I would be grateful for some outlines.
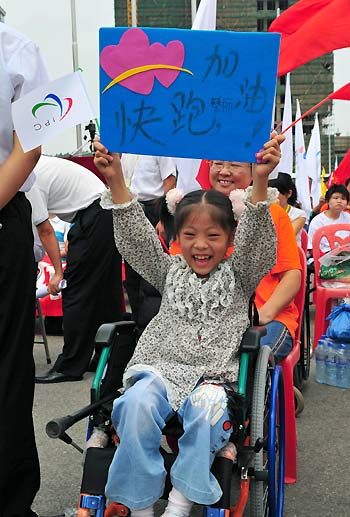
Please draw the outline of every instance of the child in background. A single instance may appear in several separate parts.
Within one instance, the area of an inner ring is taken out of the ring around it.
[[[61,262],[66,262],[66,259],[68,247],[68,243],[67,236],[69,231],[71,227],[71,223],[64,221],[54,214],[49,213],[49,220],[54,230],[59,246],[61,258]]]
[[[308,235],[308,247],[311,256],[312,252],[312,242],[314,234],[317,229],[327,225],[338,224],[350,224],[350,214],[345,211],[349,202],[349,193],[346,187],[341,184],[333,184],[326,193],[326,201],[328,204],[328,209],[313,218],[309,226]],[[330,251],[329,245],[327,239],[322,239],[320,243],[320,249],[323,255],[329,251]],[[347,237],[348,232],[341,231],[339,234],[343,238]]]
[[[119,250],[137,271],[162,294],[161,308],[142,334],[124,377],[125,393],[115,401],[112,417],[120,442],[109,470],[106,494],[109,499],[129,506],[133,517],[154,516],[153,505],[163,493],[166,473],[159,449],[163,427],[176,411],[185,431],[179,441],[179,452],[171,471],[172,488],[164,516],[188,517],[193,502],[210,506],[222,496],[220,486],[210,470],[216,452],[226,445],[232,430],[227,405],[228,393],[238,378],[239,362],[238,351],[242,336],[249,324],[248,314],[249,300],[260,280],[276,262],[276,233],[268,207],[274,195],[267,193],[268,175],[280,161],[279,141],[274,137],[257,156],[264,162],[253,167],[253,186],[247,190],[246,209],[241,217],[235,236],[235,253],[226,259],[226,249],[232,243],[236,225],[230,199],[221,193],[213,191],[194,191],[181,198],[168,195],[168,208],[174,215],[175,230],[183,255],[171,256],[164,253],[154,229],[145,217],[141,207],[125,186],[119,155],[111,155],[101,143],[95,142],[95,165],[105,177],[111,190],[102,196],[101,205],[107,209],[113,209],[115,240]]]

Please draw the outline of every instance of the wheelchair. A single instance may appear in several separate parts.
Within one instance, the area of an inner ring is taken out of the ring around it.
[[[284,492],[285,443],[284,391],[282,369],[275,364],[269,346],[260,347],[260,339],[266,332],[265,327],[250,327],[243,336],[240,349],[240,369],[237,389],[235,393],[232,424],[233,431],[230,439],[237,449],[237,457],[234,463],[231,458],[217,455],[211,468],[222,489],[222,498],[211,507],[203,507],[203,516],[208,517],[237,517],[248,515],[255,517],[283,515]],[[103,430],[106,440],[102,447],[90,447],[86,450],[77,517],[127,517],[130,513],[128,508],[116,502],[107,503],[104,493],[109,467],[116,449],[118,439],[111,423],[113,400],[120,395],[124,370],[133,353],[136,342],[134,322],[124,321],[102,325],[97,332],[95,341],[97,350],[101,352],[100,360],[91,386],[91,404],[70,415],[47,422],[46,431],[50,438],[58,438],[71,445],[81,452],[84,452],[65,432],[78,421],[88,417],[87,441],[97,429]],[[179,422],[172,418],[163,431],[163,437],[168,446],[161,449],[167,474],[163,498],[167,498],[171,487],[169,471],[176,456],[176,441],[183,431]]]

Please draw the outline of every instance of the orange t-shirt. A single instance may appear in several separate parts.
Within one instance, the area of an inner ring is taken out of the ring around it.
[[[268,274],[262,279],[255,292],[255,302],[258,310],[268,300],[280,281],[280,274],[289,270],[296,269],[301,270],[301,267],[295,234],[288,214],[277,203],[270,205],[270,212],[275,226],[277,238],[277,253],[276,264]],[[297,328],[298,310],[294,302],[290,302],[273,320],[279,321],[287,327],[293,339]],[[171,246],[170,251],[171,255],[181,254],[181,249],[178,242],[174,241]],[[233,251],[233,246],[227,249],[227,256],[231,255]]]

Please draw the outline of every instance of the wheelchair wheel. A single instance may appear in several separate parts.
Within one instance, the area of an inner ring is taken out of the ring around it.
[[[254,474],[251,479],[250,500],[250,513],[252,517],[273,516],[283,516],[284,488],[284,407],[283,377],[279,366],[275,368],[269,347],[263,346],[260,351],[257,361],[254,380],[251,420],[250,419],[251,442],[253,446],[259,438],[263,438],[264,446],[255,456],[254,463]]]
[[[294,385],[294,390],[295,410],[295,415],[296,417],[301,414],[304,409],[305,404],[303,395],[299,389],[295,386]]]
[[[304,310],[302,321],[301,333],[300,340],[300,362],[302,378],[304,380],[308,380],[310,371],[311,349],[311,345],[310,320],[309,307],[307,306]]]

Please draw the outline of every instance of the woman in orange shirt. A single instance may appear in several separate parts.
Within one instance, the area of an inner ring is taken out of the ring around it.
[[[294,230],[287,213],[277,204],[272,204],[269,209],[275,225],[277,237],[277,256],[276,263],[272,270],[263,278],[255,292],[255,302],[259,315],[259,323],[266,326],[267,334],[261,339],[261,345],[269,345],[273,351],[275,357],[278,362],[288,355],[292,347],[297,325],[298,311],[294,303],[294,299],[300,288],[301,276],[301,268]],[[233,191],[239,189],[245,189],[251,184],[253,164],[241,162],[209,161],[209,180],[212,188],[228,195]],[[174,254],[182,252],[176,241],[172,246],[170,251]],[[232,253],[234,248],[230,248],[227,253]]]

